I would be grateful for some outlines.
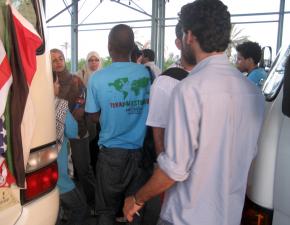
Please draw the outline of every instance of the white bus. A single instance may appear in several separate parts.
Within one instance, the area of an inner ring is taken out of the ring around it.
[[[258,153],[252,165],[249,176],[246,200],[242,221],[242,225],[290,225],[290,119],[282,113],[283,89],[285,66],[286,59],[290,54],[290,46],[286,46],[280,50],[270,70],[269,75],[263,86],[263,92],[266,102],[266,112],[264,121],[258,144]]]
[[[14,0],[10,2],[18,11],[21,15],[25,18],[34,26],[41,38],[43,43],[37,50],[37,68],[30,87],[30,92],[35,114],[35,122],[34,131],[30,147],[30,153],[27,164],[25,167],[26,181],[26,189],[12,188],[0,188],[0,225],[51,225],[55,224],[58,215],[59,199],[59,194],[56,185],[58,177],[57,165],[56,161],[57,153],[55,142],[56,138],[54,97],[49,49],[46,44],[45,32],[45,18],[43,8],[43,2],[40,0]],[[4,34],[7,27],[5,17],[8,8],[6,4],[6,0],[0,0],[0,39],[4,42]]]

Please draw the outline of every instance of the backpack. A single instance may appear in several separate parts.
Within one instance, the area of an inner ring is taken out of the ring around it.
[[[145,137],[143,145],[143,164],[144,168],[153,170],[154,164],[156,161],[157,157],[155,149],[153,134],[153,130],[152,127],[147,126],[146,134]],[[188,73],[187,71],[181,68],[177,67],[173,67],[166,70],[159,75],[162,76],[168,76],[175,79],[180,81],[185,78],[187,77]],[[148,69],[150,73],[151,78],[152,76],[152,72]]]

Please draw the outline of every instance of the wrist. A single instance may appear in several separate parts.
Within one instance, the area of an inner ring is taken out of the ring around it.
[[[144,206],[145,202],[140,200],[141,199],[137,199],[136,196],[137,195],[133,195],[132,197],[135,205],[142,207]]]

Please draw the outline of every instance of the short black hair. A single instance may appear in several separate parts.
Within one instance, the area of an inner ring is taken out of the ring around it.
[[[149,49],[143,49],[142,51],[143,57],[145,57],[149,59],[149,61],[154,61],[155,59],[155,54],[153,50]]]
[[[179,22],[181,21],[179,21],[176,26],[175,29],[176,38],[180,39],[181,41],[183,36],[182,24]]]
[[[258,64],[261,59],[262,53],[261,46],[256,42],[255,42],[248,41],[241,44],[237,45],[236,49],[238,53],[240,53],[242,57],[246,58],[244,59],[252,58],[255,64]]]
[[[125,57],[130,56],[134,46],[134,34],[132,28],[127,25],[123,24],[119,24],[119,25],[114,26],[111,30],[109,34],[109,43],[111,47],[111,48],[115,53]]]
[[[190,30],[196,37],[202,50],[208,53],[216,51],[219,52],[225,51],[230,41],[231,26],[230,15],[228,11],[227,6],[223,4],[220,0],[197,0],[182,7],[179,16],[182,26],[183,30],[186,34]]]

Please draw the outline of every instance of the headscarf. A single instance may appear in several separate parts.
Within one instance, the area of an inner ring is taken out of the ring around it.
[[[77,72],[77,76],[80,77],[84,84],[87,85],[88,80],[91,75],[95,72],[101,69],[102,67],[102,63],[101,58],[97,52],[93,51],[92,51],[87,54],[86,62],[84,68],[80,70]],[[99,59],[99,66],[96,71],[92,71],[89,67],[89,59],[94,56]]]

